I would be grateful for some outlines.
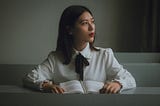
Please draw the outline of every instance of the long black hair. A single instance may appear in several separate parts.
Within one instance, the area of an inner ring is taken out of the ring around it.
[[[64,59],[63,63],[65,64],[69,64],[71,60],[73,52],[73,36],[69,34],[68,28],[66,27],[70,26],[68,27],[72,27],[74,26],[76,21],[78,20],[79,16],[83,13],[87,11],[88,12],[93,16],[90,10],[86,7],[78,5],[73,5],[68,7],[63,11],[63,12],[60,19],[58,33],[58,35],[57,46],[56,51],[62,52],[60,53],[62,54]],[[91,43],[90,44],[90,48],[93,50],[98,50],[93,46],[93,42]]]

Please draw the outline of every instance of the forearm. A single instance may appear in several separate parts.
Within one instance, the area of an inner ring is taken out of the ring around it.
[[[29,80],[25,78],[23,80],[23,86],[31,89],[40,91],[40,83],[42,82],[34,82]]]

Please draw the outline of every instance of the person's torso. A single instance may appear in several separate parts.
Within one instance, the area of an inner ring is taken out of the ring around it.
[[[104,82],[106,81],[106,61],[105,61],[107,57],[105,55],[105,51],[104,49],[100,49],[100,51],[91,51],[91,58],[87,59],[89,63],[89,65],[88,66],[84,66],[83,71],[83,78],[84,80],[88,80]],[[53,79],[51,79],[55,82],[53,83],[59,83],[71,80],[79,80],[79,74],[75,72],[75,57],[72,58],[71,62],[67,65],[63,64],[61,60],[57,57],[60,57],[56,55],[56,52],[54,55],[54,68]]]

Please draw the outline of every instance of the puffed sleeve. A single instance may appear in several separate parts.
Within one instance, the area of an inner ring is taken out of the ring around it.
[[[136,83],[134,77],[130,74],[132,73],[130,73],[125,69],[124,69],[122,65],[120,65],[114,56],[112,49],[108,48],[110,49],[106,49],[105,53],[106,57],[106,62],[107,66],[106,64],[107,74],[107,81],[118,81],[122,86],[122,87],[121,91],[127,89],[133,88],[136,87]]]
[[[44,81],[47,82],[51,82],[52,78],[53,78],[54,68],[54,58],[52,54],[53,53],[50,53],[45,61],[44,61],[40,64],[35,67],[30,73],[26,74],[26,75],[23,79],[23,84],[26,88],[27,87],[37,90],[42,90],[42,84]]]

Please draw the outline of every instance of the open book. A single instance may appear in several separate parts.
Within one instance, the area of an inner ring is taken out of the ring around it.
[[[61,87],[66,91],[63,93],[81,93],[85,94],[90,93],[99,93],[99,91],[104,85],[104,83],[102,82],[93,81],[87,80],[89,81],[85,81],[71,80],[73,81],[69,81],[61,83],[60,82],[60,87]]]

